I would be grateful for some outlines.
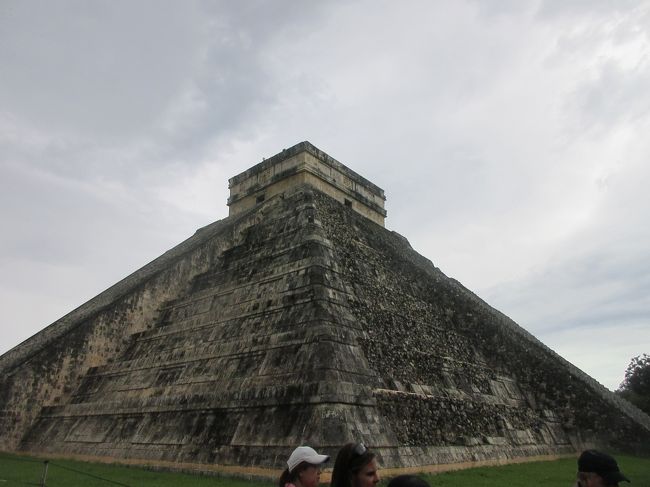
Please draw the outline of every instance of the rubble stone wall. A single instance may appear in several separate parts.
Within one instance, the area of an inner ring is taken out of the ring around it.
[[[500,449],[500,455],[513,458],[527,448],[531,454],[567,452],[593,444],[607,444],[615,447],[640,450],[650,443],[650,418],[609,391],[546,347],[531,335],[414,252],[403,237],[384,230],[344,209],[338,209],[327,199],[317,195],[318,215],[336,252],[342,279],[352,289],[351,310],[366,333],[360,341],[371,369],[383,378],[383,386],[374,392],[383,415],[399,439],[399,445],[426,448],[456,448],[456,454],[467,446],[466,455],[471,457],[479,446]]]

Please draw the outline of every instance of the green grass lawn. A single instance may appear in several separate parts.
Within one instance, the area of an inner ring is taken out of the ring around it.
[[[515,464],[497,467],[484,467],[424,476],[431,486],[458,487],[464,486],[501,487],[559,486],[568,487],[573,485],[577,469],[577,459],[563,459],[555,461]],[[650,459],[634,457],[623,455],[615,455],[621,470],[632,482],[631,487],[650,487]],[[622,482],[622,486],[629,485]]]
[[[234,478],[183,474],[179,473],[155,471],[136,467],[55,459],[49,461],[46,483],[47,487],[109,487],[117,485],[133,487],[253,487],[273,487],[273,482],[246,481]],[[0,453],[0,487],[21,486],[40,486],[44,467],[43,461],[33,458]]]
[[[64,460],[50,460],[48,470],[46,486],[51,487],[107,487],[118,485],[133,487],[208,487],[274,487],[274,482],[249,481],[226,477],[203,476],[155,471],[134,467]],[[539,486],[568,487],[573,485],[576,469],[576,459],[566,459],[557,461],[528,463],[495,467],[487,467],[423,476],[431,486],[457,487],[496,486],[520,487]],[[0,487],[21,486],[40,486],[43,471],[43,461],[33,458],[0,453]],[[650,459],[616,455],[622,471],[631,478],[633,487],[650,487]]]

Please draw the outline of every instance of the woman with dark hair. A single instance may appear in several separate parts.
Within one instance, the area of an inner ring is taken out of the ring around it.
[[[287,462],[288,468],[283,471],[279,480],[278,487],[318,487],[320,479],[321,465],[329,460],[329,456],[318,454],[313,448],[306,446],[299,446],[291,454]]]
[[[342,447],[338,453],[332,473],[331,487],[374,487],[380,480],[378,473],[378,468],[374,453],[367,449],[363,443],[349,443]]]

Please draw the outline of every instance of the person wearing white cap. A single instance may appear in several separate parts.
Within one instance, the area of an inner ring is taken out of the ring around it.
[[[288,468],[283,471],[280,477],[278,487],[318,487],[320,479],[321,465],[329,460],[329,456],[325,455],[319,454],[312,448],[308,446],[298,446],[291,454],[287,462]]]

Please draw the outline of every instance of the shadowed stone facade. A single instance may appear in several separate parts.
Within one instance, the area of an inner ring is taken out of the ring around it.
[[[208,464],[255,465],[280,468],[293,446],[306,443],[332,454],[346,441],[363,441],[377,450],[384,467],[403,467],[569,453],[595,443],[636,451],[650,444],[650,418],[594,381],[411,249],[405,238],[391,231],[307,181],[301,181],[258,199],[249,187],[254,203],[199,231],[194,236],[17,347],[0,357],[0,448],[6,450]],[[317,149],[304,142],[279,155],[262,169],[306,151],[312,155]]]

